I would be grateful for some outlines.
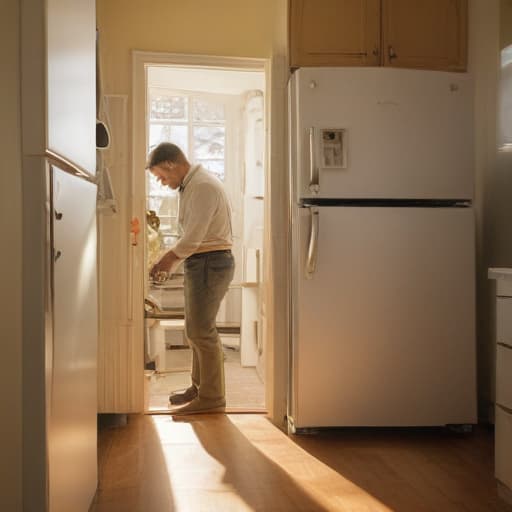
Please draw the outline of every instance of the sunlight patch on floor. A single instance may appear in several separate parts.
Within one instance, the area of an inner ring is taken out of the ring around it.
[[[276,480],[283,482],[283,495],[287,500],[290,495],[299,493],[308,504],[304,510],[350,510],[378,512],[393,512],[365,491],[299,447],[286,435],[274,426],[263,415],[197,415],[178,419],[167,416],[153,416],[152,420],[161,443],[173,495],[179,510],[194,510],[194,492],[202,494],[204,500],[204,492],[212,493],[212,510],[250,511],[259,500],[269,500],[265,494]],[[217,498],[219,508],[215,509],[214,503]]]
[[[267,458],[283,470],[306,492],[327,510],[366,510],[360,506],[364,501],[369,512],[394,512],[363,489],[344,477],[297,445],[286,435],[274,426],[265,418],[261,416],[256,423],[253,418],[230,414],[229,419],[249,441],[256,448]],[[270,442],[268,434],[271,430],[272,439]],[[260,428],[265,422],[264,428]]]

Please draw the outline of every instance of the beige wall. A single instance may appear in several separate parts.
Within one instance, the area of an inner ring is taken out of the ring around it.
[[[127,96],[128,114],[127,141],[123,166],[112,165],[110,169],[119,207],[116,216],[100,219],[100,243],[111,246],[113,238],[117,237],[116,247],[101,254],[102,275],[111,280],[121,271],[121,279],[126,279],[123,269],[128,259],[127,228],[132,214],[131,195],[131,154],[132,50],[247,58],[267,58],[284,54],[286,45],[286,0],[219,0],[215,2],[208,0],[155,0],[145,3],[133,0],[97,0],[97,14],[100,43],[103,94]],[[100,317],[100,345],[103,337],[130,336],[122,333],[132,332],[137,336],[139,327],[126,316],[125,297],[112,300],[113,288],[105,285],[100,293],[100,301],[104,300]],[[277,128],[273,129],[271,150],[272,174],[271,181],[278,182],[267,190],[275,195],[283,194],[283,183],[286,183],[284,159],[284,106],[283,102]],[[278,335],[280,342],[276,352],[270,352],[280,368],[279,407],[276,417],[283,417],[286,392],[286,317],[281,312],[279,319],[281,326]],[[284,258],[286,246],[283,212],[271,212],[272,217],[279,217],[271,223],[276,234],[273,238],[272,249],[277,257]],[[275,316],[272,310],[275,304],[282,304],[286,299],[286,288],[282,283],[273,281],[273,285],[281,295],[275,300],[268,298],[267,320],[272,323]],[[278,83],[271,92],[282,101],[287,76],[280,70]],[[286,203],[282,197],[276,203],[283,207]],[[277,267],[269,262],[268,269]],[[142,306],[136,305],[136,310],[142,310]],[[279,111],[275,107],[272,116]],[[144,129],[134,126],[135,131]],[[112,133],[113,141],[117,133]],[[100,357],[100,375],[102,366]]]
[[[512,0],[500,0],[500,48],[504,48],[512,44]]]
[[[512,215],[510,196],[512,190],[511,173],[504,173],[499,164],[499,155],[497,149],[497,123],[500,37],[500,0],[470,0],[470,27],[469,64],[475,80],[475,159],[476,183],[475,206],[477,217],[477,312],[478,346],[478,379],[479,413],[481,419],[493,418],[494,383],[494,284],[487,279],[487,269],[491,266],[512,266],[512,236],[508,223]]]
[[[496,161],[490,177],[488,201],[489,217],[488,227],[490,240],[489,249],[489,266],[498,267],[512,267],[512,151],[498,151],[495,145],[493,153]],[[500,42],[499,51],[512,44],[512,0],[500,0]],[[508,103],[512,97],[512,92],[509,88],[506,94]],[[502,107],[499,97],[496,104],[499,112]],[[511,123],[509,111],[507,115],[508,124]]]
[[[131,50],[224,56],[264,58],[272,54],[274,35],[274,21],[281,0],[189,0],[185,1],[171,0],[152,0],[146,3],[139,0],[97,0],[97,16],[101,43],[105,89],[108,93],[129,94],[131,89]]]
[[[2,64],[2,72],[0,102],[0,149],[2,156],[0,178],[0,229],[1,237],[0,248],[0,341],[1,345],[0,394],[0,408],[2,412],[0,426],[0,511],[21,512],[22,503],[21,484],[21,349],[22,338],[21,319],[21,169],[19,93],[19,2],[15,0],[3,0],[2,5],[2,14],[0,18],[0,32],[2,36],[2,44],[0,48],[0,60]]]
[[[498,94],[500,75],[500,50],[512,43],[512,0],[496,0],[485,5],[480,14],[484,17],[480,24],[482,36],[478,53],[483,52],[487,54],[486,68],[482,66],[481,83],[487,85],[486,90],[481,90],[480,107],[482,123],[480,129],[487,125],[486,138],[482,135],[480,142],[480,161],[486,164],[486,173],[480,185],[480,192],[484,206],[484,214],[482,218],[483,237],[480,251],[481,259],[479,296],[480,372],[481,379],[479,385],[481,404],[487,404],[488,416],[493,418],[494,385],[495,371],[495,282],[487,280],[486,271],[488,267],[512,267],[512,153],[508,151],[499,151],[499,139],[497,114],[501,107]],[[507,91],[510,97],[512,91]]]

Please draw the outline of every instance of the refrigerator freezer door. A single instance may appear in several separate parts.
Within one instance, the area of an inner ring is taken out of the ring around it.
[[[96,186],[53,168],[53,296],[53,324],[52,369],[49,422],[49,493],[50,511],[88,510],[94,496],[97,484],[97,379],[96,375],[97,345],[96,231]]]
[[[317,207],[318,237],[315,249],[310,247],[312,215],[309,208],[297,208],[297,221],[294,225],[295,260],[293,264],[292,392],[291,413],[295,427],[344,426],[413,426],[475,423],[476,419],[474,254],[473,211],[468,208],[411,208]],[[308,261],[312,250],[316,252],[316,265],[311,276]]]
[[[293,74],[290,84],[290,104],[291,170],[297,197],[340,198],[470,199],[473,195],[472,84],[468,74],[379,68],[300,68]]]

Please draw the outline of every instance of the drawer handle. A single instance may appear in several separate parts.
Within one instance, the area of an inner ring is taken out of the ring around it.
[[[509,408],[500,404],[496,403],[496,407],[500,408],[500,409],[509,414],[512,414],[512,409]]]

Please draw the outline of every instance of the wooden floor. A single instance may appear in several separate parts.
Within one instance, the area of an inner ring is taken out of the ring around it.
[[[441,429],[400,430],[345,429],[308,436],[287,436],[261,415],[200,415],[179,419],[167,415],[149,416],[133,415],[125,427],[100,429],[99,443],[100,487],[92,512],[162,512],[167,511],[200,512],[260,511],[265,512],[339,511],[356,512],[466,512],[511,511],[510,507],[498,499],[493,474],[493,431],[481,426],[471,434],[460,435]]]

